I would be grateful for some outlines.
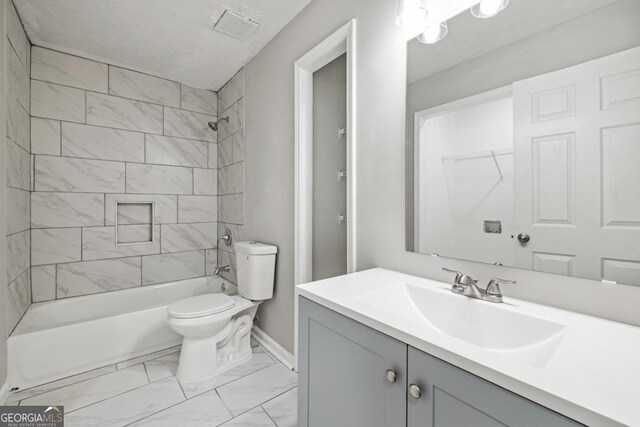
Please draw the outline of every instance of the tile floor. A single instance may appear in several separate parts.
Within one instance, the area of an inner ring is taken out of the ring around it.
[[[251,360],[218,376],[200,383],[182,384],[174,377],[177,366],[180,348],[176,347],[98,369],[12,394],[6,405],[43,405],[56,404],[65,406],[65,425],[69,427],[120,426],[170,426],[191,427],[208,426],[295,427],[297,423],[297,374],[289,370],[253,341],[254,356]]]

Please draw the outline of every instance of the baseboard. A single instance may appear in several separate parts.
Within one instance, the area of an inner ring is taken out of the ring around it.
[[[10,393],[10,389],[9,385],[6,381],[0,388],[0,406],[6,404],[4,403],[8,400]]]
[[[252,330],[252,335],[257,342],[265,349],[288,368],[293,370],[294,366],[294,356],[258,327],[254,326]]]

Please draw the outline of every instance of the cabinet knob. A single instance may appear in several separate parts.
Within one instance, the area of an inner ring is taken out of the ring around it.
[[[415,384],[411,384],[409,387],[409,392],[412,397],[416,399],[419,399],[421,396],[421,390],[419,386]]]
[[[385,376],[386,378],[389,383],[395,383],[397,379],[397,375],[396,372],[390,369],[386,371]]]

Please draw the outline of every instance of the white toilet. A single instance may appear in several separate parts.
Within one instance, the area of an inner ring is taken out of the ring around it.
[[[212,377],[250,359],[253,355],[250,344],[250,334],[257,307],[264,300],[270,299],[273,295],[276,247],[256,242],[237,242],[234,246],[236,252],[238,295],[231,296],[221,293],[199,295],[175,302],[168,309],[168,323],[172,329],[184,337],[176,376],[181,382],[188,383],[201,381]]]

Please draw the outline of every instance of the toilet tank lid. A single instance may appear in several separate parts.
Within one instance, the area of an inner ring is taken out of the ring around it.
[[[253,241],[244,241],[242,242],[236,242],[234,245],[235,251],[240,253],[252,255],[260,255],[277,254],[277,247],[275,246]]]

